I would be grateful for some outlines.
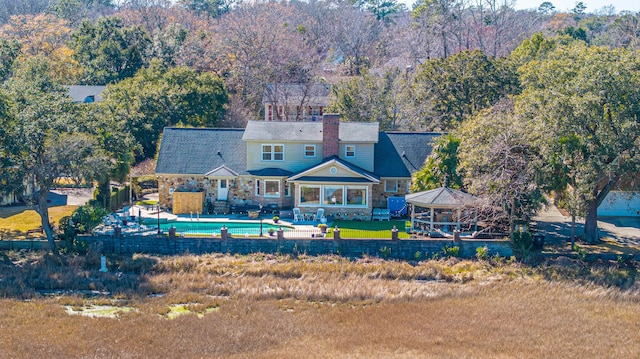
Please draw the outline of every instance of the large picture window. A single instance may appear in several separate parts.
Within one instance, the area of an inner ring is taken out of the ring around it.
[[[276,145],[270,144],[268,145],[262,145],[262,161],[284,161],[284,145]]]
[[[347,186],[346,192],[347,196],[347,200],[346,204],[350,206],[362,206],[367,205],[367,188],[363,187]]]
[[[324,205],[336,205],[340,206],[343,205],[343,186],[324,186]]]
[[[267,197],[280,197],[280,181],[278,180],[266,180],[264,181],[265,185],[265,189],[264,196]]]
[[[303,206],[327,206],[350,207],[363,207],[368,205],[368,188],[364,186],[325,185],[300,185],[300,200],[299,204]]]
[[[321,186],[312,186],[302,185],[300,188],[300,204],[307,205],[319,205],[321,196],[320,197],[321,190]]]

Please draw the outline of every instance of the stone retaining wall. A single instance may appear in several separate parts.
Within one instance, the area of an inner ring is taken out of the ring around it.
[[[123,236],[119,238],[112,236],[87,236],[83,237],[88,243],[106,253],[118,253],[122,254],[143,253],[169,255],[190,253],[191,254],[220,253],[238,254],[263,253],[299,254],[317,255],[336,254],[352,258],[367,256],[385,257],[408,260],[419,259],[427,258],[436,253],[443,255],[443,248],[456,246],[460,248],[458,256],[466,258],[474,257],[476,253],[476,248],[487,246],[490,256],[497,254],[504,257],[509,257],[514,254],[508,241],[498,240],[467,240],[455,241],[448,239],[412,240],[368,239],[293,239],[259,238],[200,238],[172,237],[164,235],[155,236]]]

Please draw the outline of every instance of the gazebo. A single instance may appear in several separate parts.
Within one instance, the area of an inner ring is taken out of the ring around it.
[[[477,230],[477,221],[475,217],[471,220],[468,210],[477,200],[477,198],[464,192],[443,186],[443,187],[427,191],[409,194],[405,196],[407,203],[411,204],[411,231],[425,231],[432,232],[436,231],[449,232],[454,229],[461,230],[461,224],[469,224],[474,226],[474,231]]]

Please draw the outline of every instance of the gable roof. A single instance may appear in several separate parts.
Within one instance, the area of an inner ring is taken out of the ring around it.
[[[216,176],[219,177],[234,177],[238,175],[238,173],[234,171],[225,165],[222,165],[205,174],[205,176],[210,177]]]
[[[246,144],[241,140],[244,129],[194,128],[165,128],[161,142],[156,169],[156,174],[178,174],[205,175],[212,172],[226,173],[233,172],[240,174],[247,174],[246,167]]]
[[[103,101],[102,94],[106,87],[107,86],[97,86],[75,85],[67,86],[68,91],[68,95],[72,98],[73,102],[81,102],[86,103],[95,102],[99,102]]]
[[[308,106],[324,106],[329,105],[330,85],[326,84],[303,84],[297,83],[281,84],[275,84],[271,83],[266,85],[263,94],[263,104],[277,102],[283,104],[290,101],[293,104],[298,104],[303,103]]]
[[[426,159],[432,153],[432,141],[442,135],[441,133],[433,133],[427,132],[423,133],[413,132],[380,132],[379,139],[374,151],[374,172],[381,177],[411,177],[412,174],[422,167]]]
[[[307,142],[313,142],[322,143],[322,139],[323,122],[312,122],[248,121],[243,137],[241,138],[245,141],[284,141]],[[376,122],[340,122],[339,129],[339,141],[353,143],[374,143],[378,141],[379,124]]]
[[[320,163],[300,171],[292,175],[288,179],[289,181],[338,182],[366,182],[379,183],[379,177],[375,174],[350,163],[343,160],[336,156],[332,156],[325,159]],[[361,177],[358,178],[354,177],[343,177],[321,176],[308,176],[321,169],[332,165],[338,165]]]
[[[458,190],[446,187],[440,187],[432,190],[405,195],[406,202],[419,206],[430,208],[432,207],[437,208],[457,208],[473,204],[477,199],[476,197]]]

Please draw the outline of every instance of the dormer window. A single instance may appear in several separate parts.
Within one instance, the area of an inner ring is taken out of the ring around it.
[[[270,145],[262,145],[262,161],[284,161],[284,145],[268,144]]]
[[[354,158],[356,155],[356,146],[354,145],[346,145],[345,148],[345,157],[348,158]]]

